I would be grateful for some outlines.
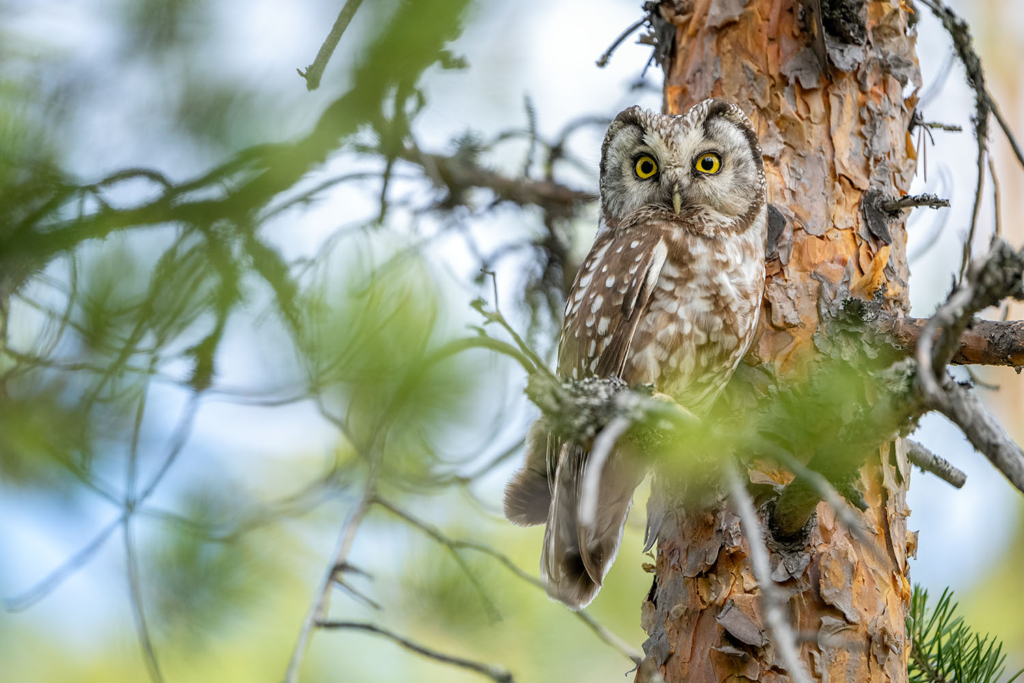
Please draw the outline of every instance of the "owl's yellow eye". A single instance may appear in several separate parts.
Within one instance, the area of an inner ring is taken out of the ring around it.
[[[695,163],[695,167],[698,172],[711,175],[719,172],[721,168],[721,159],[719,155],[715,153],[710,152],[700,155]]]
[[[635,164],[635,174],[641,179],[649,179],[657,173],[658,168],[656,163],[652,157],[644,155],[637,158]]]

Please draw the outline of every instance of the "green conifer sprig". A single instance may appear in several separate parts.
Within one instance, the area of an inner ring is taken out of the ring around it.
[[[971,630],[955,612],[958,605],[952,601],[953,593],[946,588],[934,606],[928,606],[928,591],[915,585],[907,621],[910,652],[908,664],[908,678],[911,683],[997,683],[1004,677],[1006,658],[1001,641],[987,635],[982,636]],[[1004,682],[1011,683],[1021,675],[1023,669]]]

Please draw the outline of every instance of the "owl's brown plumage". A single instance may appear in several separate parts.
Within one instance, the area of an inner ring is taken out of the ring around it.
[[[559,347],[558,373],[564,380],[616,376],[631,385],[649,384],[697,414],[706,413],[746,352],[754,335],[763,292],[766,227],[765,182],[760,150],[750,122],[736,106],[721,100],[706,100],[681,116],[658,115],[635,107],[623,111],[610,126],[602,151],[601,178],[603,225],[569,292]],[[589,603],[596,594],[617,551],[633,491],[644,475],[643,468],[616,451],[602,464],[596,500],[582,501],[589,454],[578,444],[563,443],[536,428],[532,431],[526,465],[506,491],[506,516],[517,524],[547,523],[541,567],[550,595],[577,609]],[[580,514],[585,505],[597,514]]]

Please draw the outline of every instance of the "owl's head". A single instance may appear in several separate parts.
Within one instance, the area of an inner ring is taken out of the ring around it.
[[[642,216],[686,220],[699,216],[702,222],[740,229],[750,225],[757,213],[765,205],[765,178],[761,151],[752,124],[739,107],[722,99],[708,99],[696,105],[683,115],[662,115],[635,106],[622,111],[610,125],[602,147],[600,190],[604,221],[611,228],[632,223]]]

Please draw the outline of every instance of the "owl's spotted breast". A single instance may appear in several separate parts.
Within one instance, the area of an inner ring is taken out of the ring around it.
[[[706,237],[677,222],[657,220],[600,235],[579,273],[568,298],[559,355],[559,373],[566,378],[615,375],[631,384],[650,384],[692,410],[702,413],[713,401],[748,348],[755,331],[764,282],[765,216],[763,210],[745,232]]]

